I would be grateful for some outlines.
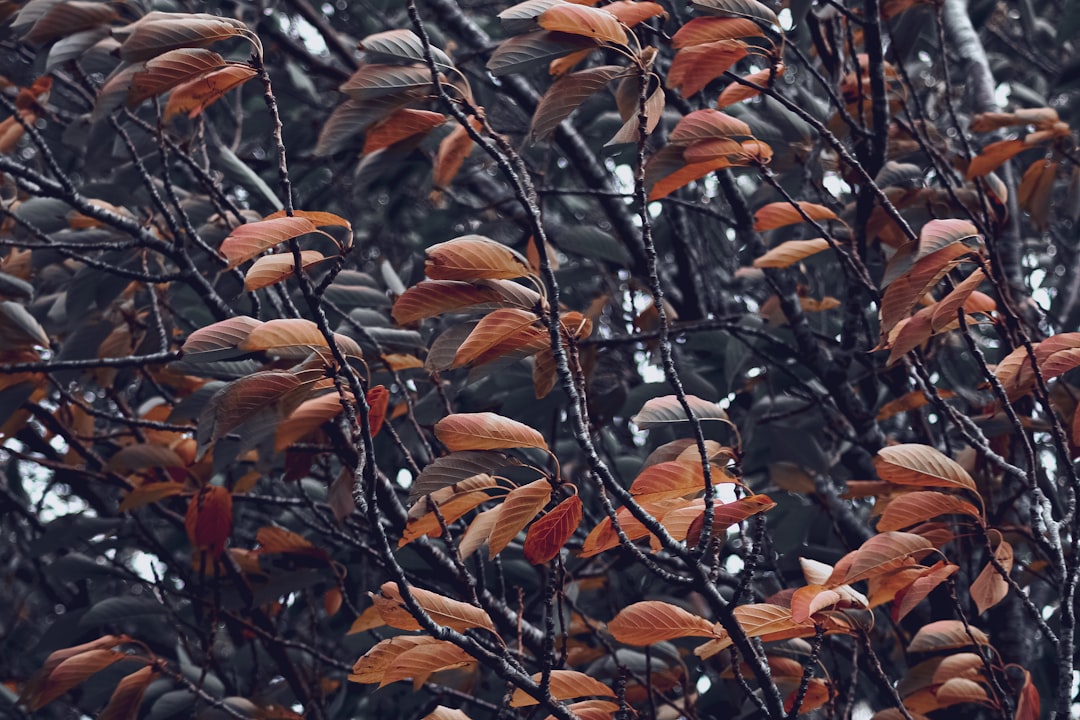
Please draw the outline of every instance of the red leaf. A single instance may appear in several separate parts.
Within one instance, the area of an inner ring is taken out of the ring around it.
[[[376,436],[380,430],[386,417],[390,396],[389,391],[383,385],[378,385],[369,389],[366,394],[366,400],[369,407],[369,424],[372,437]]]
[[[557,556],[565,543],[574,533],[582,518],[582,500],[575,494],[564,500],[530,527],[524,545],[525,559],[534,564],[546,563]]]
[[[219,486],[210,485],[205,487],[190,500],[185,518],[185,526],[191,544],[197,548],[206,551],[216,558],[223,552],[225,544],[231,533],[232,527],[232,497],[228,490]]]

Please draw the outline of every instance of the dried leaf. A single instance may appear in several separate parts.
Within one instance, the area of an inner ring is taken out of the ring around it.
[[[473,628],[482,628],[495,632],[491,619],[483,609],[460,601],[454,600],[421,588],[411,586],[410,590],[417,603],[435,623],[461,632]],[[400,605],[404,606],[400,592],[395,581],[382,584],[381,591],[384,597]]]
[[[829,242],[823,238],[809,240],[787,241],[768,251],[755,260],[753,264],[754,268],[786,268],[810,256],[830,248]]]
[[[552,489],[550,482],[544,477],[510,491],[503,502],[498,525],[494,527],[488,539],[489,555],[492,559],[501,552],[550,500]]]
[[[981,522],[981,513],[974,505],[956,496],[934,491],[919,491],[904,494],[889,501],[878,523],[878,532],[901,530],[944,515],[964,515],[975,518]]]
[[[245,274],[245,290],[250,292],[279,283],[295,275],[295,268],[294,257],[292,253],[281,253],[257,258]],[[301,251],[301,267],[305,270],[325,260],[324,256],[319,251]]]
[[[898,590],[895,595],[892,616],[893,621],[897,623],[908,614],[939,585],[945,581],[959,570],[959,567],[944,561],[940,561],[932,567],[927,569],[906,587]]]
[[[147,666],[126,676],[119,681],[105,709],[97,716],[97,720],[137,720],[146,689],[158,675],[157,669],[152,666]]]
[[[942,620],[927,624],[919,629],[907,648],[907,653],[919,653],[938,652],[944,650],[953,650],[977,645],[989,645],[989,639],[983,632],[976,627],[968,625],[966,630],[964,624],[959,620]]]
[[[647,429],[673,423],[688,421],[688,415],[676,395],[669,395],[648,400],[636,416],[632,416],[631,421],[640,429]],[[699,420],[716,420],[731,424],[726,412],[718,405],[692,395],[686,395],[686,400],[694,416]]]
[[[677,49],[724,40],[745,39],[765,36],[764,32],[759,24],[750,19],[730,17],[696,17],[683,24],[672,38],[672,45]]]
[[[712,637],[716,635],[712,622],[669,603],[658,601],[643,601],[624,607],[608,624],[607,629],[616,640],[622,643],[632,645],[649,645],[683,637]]]
[[[229,64],[224,67],[204,74],[174,87],[170,95],[162,114],[166,122],[179,115],[185,115],[189,118],[196,118],[209,106],[229,92],[256,76],[258,72],[253,68],[243,64]]]
[[[914,556],[921,556],[934,549],[933,544],[924,537],[910,533],[891,531],[873,536],[837,564],[826,585],[832,587],[849,584],[891,571],[910,563],[914,562]]]
[[[992,563],[988,562],[970,587],[970,594],[975,603],[980,615],[1001,602],[1009,592],[1010,587],[1007,581],[999,572]],[[998,564],[1008,573],[1012,569],[1013,561],[1013,550],[1011,544],[1002,539],[994,551],[994,556]]]
[[[607,65],[591,68],[564,76],[555,81],[541,99],[533,115],[528,136],[530,142],[547,139],[565,119],[587,99],[600,90],[611,81],[627,74],[629,70],[623,66]]]
[[[556,31],[586,37],[618,45],[626,45],[627,41],[626,31],[617,18],[601,9],[569,3],[560,3],[549,8],[537,17],[538,24],[547,31]]]
[[[484,317],[475,327],[458,349],[452,367],[483,364],[512,353],[517,353],[524,357],[533,354],[547,347],[549,342],[547,330],[539,326],[539,319],[534,312],[517,309],[506,308],[496,310]]]
[[[737,82],[732,82],[721,93],[716,102],[716,108],[724,108],[747,99],[757,96],[761,91]],[[758,71],[745,76],[744,80],[763,87],[769,87],[769,82],[785,73],[785,65],[781,62],[777,62],[773,67]]]
[[[317,231],[315,223],[304,217],[295,216],[266,219],[237,226],[221,244],[219,251],[229,262],[228,268],[232,268],[252,259],[261,253],[285,241]]]
[[[452,452],[464,450],[494,450],[508,448],[534,448],[547,449],[546,441],[538,431],[526,425],[490,412],[481,413],[463,413],[451,415],[438,422],[435,427],[436,437]]]
[[[829,208],[809,202],[798,201],[798,209],[788,202],[777,202],[768,204],[758,209],[755,213],[755,230],[762,232],[799,223],[806,222],[805,216],[815,221],[828,220],[839,220],[838,216]]]
[[[477,235],[466,235],[428,248],[425,269],[427,276],[434,280],[453,280],[508,279],[530,276],[531,272],[527,260],[514,250],[491,239]]]
[[[902,444],[883,448],[874,459],[875,468],[882,480],[895,484],[931,487],[957,487],[977,492],[974,481],[964,468],[932,447],[919,444]]]
[[[550,674],[550,693],[555,700],[564,700],[570,698],[593,696],[602,697],[615,697],[615,693],[607,686],[590,676],[580,672],[568,670],[552,670]],[[539,704],[537,700],[521,689],[516,689],[510,701],[510,707],[526,707]],[[532,680],[537,683],[541,682],[542,674],[538,673],[532,676]]]

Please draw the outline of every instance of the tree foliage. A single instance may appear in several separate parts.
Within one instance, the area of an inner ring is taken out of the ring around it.
[[[693,0],[689,2],[527,0],[511,7],[467,0],[346,3],[0,1],[0,525],[5,573],[0,599],[0,708],[14,717],[479,718],[930,717],[1055,718],[1075,715],[1080,331],[1076,60],[1080,6],[1058,2]]]

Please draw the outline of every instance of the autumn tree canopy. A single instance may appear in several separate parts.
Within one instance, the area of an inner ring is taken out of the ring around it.
[[[1076,715],[1080,414],[1080,116],[1080,4],[1058,0],[525,0],[406,0],[241,2],[0,0],[0,716],[19,718],[400,718],[404,720],[770,718],[1065,718]]]

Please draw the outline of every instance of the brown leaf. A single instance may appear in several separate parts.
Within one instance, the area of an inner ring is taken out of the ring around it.
[[[911,533],[889,531],[872,537],[838,563],[826,584],[832,587],[849,584],[891,571],[910,563],[914,562],[914,556],[922,556],[933,549],[933,544],[925,538]]]
[[[314,322],[300,318],[282,318],[268,321],[251,331],[239,347],[246,352],[271,351],[280,356],[296,357],[300,358],[305,357],[316,349],[329,347],[325,336]],[[362,357],[362,352],[354,340],[341,334],[334,334],[339,349],[347,356]]]
[[[541,99],[534,112],[529,131],[528,138],[530,142],[547,139],[565,119],[587,99],[599,91],[612,80],[629,74],[628,68],[616,65],[604,65],[566,75],[555,81]]]
[[[120,34],[128,34],[119,49],[120,58],[126,62],[137,62],[151,59],[168,51],[186,47],[191,48],[205,47],[215,42],[231,37],[241,36],[250,38],[254,37],[245,24],[238,20],[202,13],[172,13],[153,11],[145,15],[137,21],[116,31]]]
[[[407,678],[413,678],[414,688],[418,690],[432,673],[443,670],[468,666],[477,662],[474,658],[451,642],[438,641],[406,649],[395,657],[388,665],[380,682],[380,687]]]
[[[754,260],[753,267],[758,268],[783,268],[788,267],[810,256],[830,248],[828,241],[823,238],[809,240],[789,241],[782,243]]]
[[[339,415],[342,411],[343,407],[340,396],[335,391],[327,394],[305,401],[298,406],[288,418],[278,425],[275,435],[275,448],[279,453]]]
[[[534,564],[546,563],[558,556],[565,543],[572,537],[582,518],[582,503],[578,494],[566,498],[529,528],[524,545],[524,553],[527,560]]]
[[[236,355],[238,346],[245,341],[252,331],[262,325],[261,321],[245,316],[239,316],[220,321],[192,332],[183,344],[181,351],[185,357],[195,361],[210,361],[222,356],[229,357]]]
[[[190,499],[185,518],[185,526],[189,540],[194,547],[207,552],[215,558],[221,555],[232,530],[232,495],[225,487],[208,485]]]
[[[417,603],[429,616],[432,620],[440,625],[462,632],[472,628],[482,628],[495,632],[493,624],[487,613],[481,608],[459,601],[448,598],[441,595],[412,585],[410,590]],[[396,582],[387,582],[382,585],[381,590],[383,596],[391,601],[403,606],[403,601]]]
[[[673,461],[654,464],[642,470],[630,486],[629,492],[641,501],[648,502],[680,497],[704,491],[705,487],[704,475],[700,459],[695,462],[687,462]],[[712,468],[713,483],[722,482],[727,478],[718,468]]]
[[[702,90],[711,82],[721,76],[737,62],[748,55],[747,45],[739,40],[721,40],[683,48],[677,52],[668,72],[667,79],[667,87],[674,89],[678,89],[684,97],[689,98]]]
[[[499,516],[502,509],[502,504],[477,514],[461,537],[458,547],[458,553],[462,559],[469,557],[482,545],[487,542],[496,524],[499,520]]]
[[[879,532],[901,530],[944,515],[967,515],[981,522],[981,513],[974,505],[956,496],[934,491],[918,491],[904,494],[889,501],[878,523],[877,528]]]
[[[756,515],[770,510],[777,505],[767,495],[759,494],[737,499],[727,503],[718,503],[714,505],[714,518],[712,531],[713,537],[721,537],[727,529]],[[704,525],[704,499],[694,500],[691,508],[677,509],[664,514],[662,521],[676,539],[685,539],[690,546],[699,545]]]
[[[809,621],[812,615],[821,610],[837,606],[843,598],[839,592],[820,585],[809,585],[797,589],[792,596],[790,605],[792,618],[796,623],[805,623]]]
[[[147,666],[122,678],[117,685],[105,709],[97,716],[97,720],[137,720],[144,695],[147,688],[159,674],[154,666]]]
[[[466,235],[428,248],[425,272],[429,278],[436,280],[512,279],[532,275],[527,260],[514,250],[489,238],[477,235]]]
[[[409,503],[414,503],[421,497],[478,475],[492,473],[495,469],[521,463],[502,453],[481,451],[463,451],[437,458],[426,466],[414,480],[409,495]]]
[[[919,444],[900,444],[881,449],[873,462],[880,478],[894,484],[930,487],[957,487],[977,492],[974,481],[964,468],[932,447]]]
[[[554,699],[561,700],[572,698],[592,696],[605,697],[615,697],[615,693],[610,688],[594,678],[581,672],[566,670],[551,670],[550,675],[550,693]],[[510,707],[526,707],[539,704],[537,700],[521,689],[516,689],[510,701]],[[532,680],[537,683],[541,682],[542,676],[541,672],[532,676]]]
[[[672,38],[672,45],[678,49],[724,40],[742,39],[760,37],[765,37],[764,32],[759,24],[747,18],[725,17],[696,17],[683,24]]]
[[[390,395],[389,391],[384,385],[377,385],[370,388],[365,395],[365,399],[369,409],[368,413],[370,434],[374,437],[378,434],[386,419],[389,405]]]
[[[463,309],[496,306],[507,301],[495,288],[478,284],[456,281],[439,281],[425,280],[410,288],[395,301],[392,312],[395,321],[402,326],[445,313]]]
[[[386,670],[395,659],[407,650],[426,647],[441,642],[434,638],[427,636],[400,635],[379,641],[360,658],[356,662],[349,677],[349,681],[365,684],[381,683]]]
[[[616,640],[622,643],[632,645],[649,645],[683,637],[712,637],[716,635],[711,621],[691,613],[680,607],[662,601],[643,601],[625,607],[607,624],[607,629]]]
[[[970,587],[970,594],[975,603],[980,615],[1003,600],[1009,592],[1010,587],[1007,581],[999,572],[992,563],[988,562]],[[1011,544],[1004,540],[1000,540],[994,552],[994,557],[1007,574],[1012,569],[1013,561],[1013,550]]]
[[[433,165],[433,183],[436,188],[444,188],[449,186],[474,148],[474,142],[464,125],[458,125],[441,141]],[[476,132],[481,132],[482,126],[480,121],[474,118],[468,120]]]
[[[688,417],[677,396],[670,395],[651,399],[647,401],[639,412],[630,419],[639,429],[647,429],[673,423],[688,421]],[[704,400],[693,395],[686,395],[686,401],[697,420],[716,420],[731,424],[726,412],[717,404]]]
[[[279,283],[295,275],[294,255],[290,252],[258,257],[245,274],[245,290],[250,292]],[[301,267],[305,270],[327,259],[319,251],[301,251]]]
[[[496,310],[485,316],[476,326],[458,349],[452,367],[483,364],[512,353],[517,353],[523,356],[532,355],[548,346],[549,338],[547,331],[538,325],[540,319],[533,312],[510,308]]]
[[[534,448],[547,449],[546,441],[538,431],[526,425],[490,412],[454,414],[440,420],[435,427],[435,435],[450,451],[471,450],[492,450],[508,448]]]
[[[617,18],[602,9],[568,3],[561,3],[551,7],[537,17],[538,25],[549,31],[565,32],[569,34],[591,38],[618,45],[627,45],[627,33]]]
[[[133,656],[115,650],[104,648],[96,648],[72,655],[61,662],[51,671],[37,695],[24,700],[31,711],[37,711],[62,695],[81,684],[95,674],[115,663]]]
[[[897,623],[908,614],[939,585],[945,581],[959,570],[958,566],[944,561],[940,561],[933,566],[927,569],[918,577],[905,587],[898,589],[893,600],[893,607],[892,616],[893,622]]]
[[[889,284],[884,293],[880,307],[881,333],[886,336],[898,322],[907,316],[920,299],[936,285],[949,271],[959,263],[959,258],[972,253],[972,249],[960,242],[955,242],[915,262],[911,269]]]
[[[532,375],[536,399],[543,399],[552,391],[559,380],[556,363],[553,352],[549,348],[534,355],[534,362]]]
[[[261,253],[285,241],[318,231],[315,223],[303,216],[273,218],[244,224],[235,228],[219,247],[219,251],[229,262],[228,267],[232,268],[252,259]]]
[[[915,262],[955,243],[963,243],[972,239],[979,240],[979,231],[971,221],[956,219],[934,219],[926,223],[920,231],[919,243],[914,258]]]
[[[983,176],[993,171],[1009,159],[1029,148],[1023,140],[1015,139],[1011,140],[1004,140],[992,143],[984,147],[981,153],[974,157],[968,167],[967,178],[971,179]]]
[[[446,122],[446,118],[442,113],[414,109],[404,108],[398,110],[368,130],[362,154],[366,155],[390,146],[402,140],[418,135],[426,135]]]
[[[768,204],[758,209],[755,213],[755,230],[762,232],[804,222],[803,214],[815,221],[827,220],[839,220],[838,216],[830,208],[799,200],[797,209],[787,202],[776,202]]]
[[[731,82],[721,93],[716,102],[716,107],[721,109],[758,95],[760,91],[737,82]],[[784,74],[786,67],[782,62],[777,62],[773,67],[764,69],[745,76],[744,80],[763,87],[768,87],[771,80]]]
[[[128,108],[134,108],[149,98],[158,96],[192,79],[223,68],[228,64],[224,58],[216,52],[199,48],[183,48],[171,51],[149,60],[131,78],[125,101]]]
[[[993,704],[989,697],[985,688],[979,683],[967,678],[952,678],[939,687],[935,693],[939,708],[962,703],[972,703]]]
[[[511,490],[503,501],[498,523],[493,529],[488,539],[490,558],[493,558],[501,552],[550,500],[552,489],[551,485],[545,477]]]
[[[65,2],[53,3],[22,37],[23,42],[39,45],[105,24],[117,18],[116,8],[104,3],[69,0]]]
[[[958,311],[962,308],[967,312],[973,312],[977,310],[968,307],[968,300],[985,279],[985,274],[981,268],[976,268],[967,278],[958,284],[948,295],[938,302],[932,316],[932,329],[935,333],[956,320]]]
[[[433,510],[437,505],[444,522],[450,524],[494,497],[484,490],[496,487],[496,481],[489,476],[476,476],[481,482],[466,481],[432,494],[430,502],[415,507],[426,507],[425,513],[410,517],[399,542],[399,548],[424,535],[439,537],[442,532],[441,525]]]
[[[733,610],[733,615],[748,637],[760,637],[768,641],[815,635],[814,625],[795,622],[789,608],[767,603],[741,605]],[[733,644],[731,637],[719,626],[715,626],[715,630],[719,637],[695,649],[695,654],[704,659],[715,655]]]
[[[390,96],[409,95],[415,94],[426,95],[432,84],[432,78],[429,68],[419,65],[362,64],[348,80],[339,86],[339,90],[354,100],[366,102]]]
[[[962,622],[957,620],[943,620],[930,623],[920,628],[907,647],[907,653],[919,653],[938,652],[944,650],[951,650],[969,647],[975,644],[988,645],[990,640],[983,632],[976,627],[969,625],[967,630]]]
[[[1029,671],[1023,669],[1024,683],[1019,696],[1014,720],[1037,720],[1040,716],[1040,695]]]

